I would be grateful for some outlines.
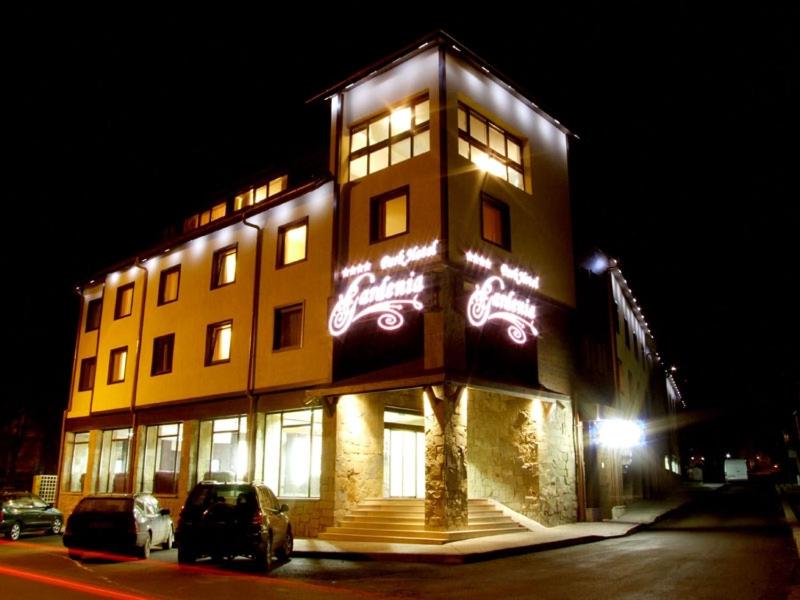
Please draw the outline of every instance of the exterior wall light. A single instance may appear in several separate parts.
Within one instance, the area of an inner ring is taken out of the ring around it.
[[[592,442],[602,447],[617,449],[626,449],[638,446],[644,444],[645,434],[645,429],[644,424],[639,421],[619,419],[595,420],[590,430],[590,438]]]

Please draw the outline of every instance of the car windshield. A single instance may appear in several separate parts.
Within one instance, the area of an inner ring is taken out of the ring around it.
[[[84,498],[75,508],[74,513],[96,512],[111,513],[123,513],[131,510],[131,500],[127,498]]]
[[[188,499],[186,505],[192,507],[204,509],[213,504],[219,504],[224,503],[230,505],[243,504],[241,503],[253,504],[255,500],[252,488],[252,486],[244,484],[224,484],[220,485],[199,485],[193,490]]]

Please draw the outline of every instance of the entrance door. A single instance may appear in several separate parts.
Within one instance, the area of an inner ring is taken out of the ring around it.
[[[384,497],[423,498],[425,493],[424,463],[425,439],[422,424],[423,416],[385,411],[384,448]]]

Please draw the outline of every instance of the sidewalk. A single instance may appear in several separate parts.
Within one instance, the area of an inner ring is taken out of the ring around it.
[[[619,519],[600,522],[587,522],[545,527],[528,519],[525,524],[531,531],[463,540],[440,545],[400,544],[369,542],[335,542],[312,539],[296,539],[293,555],[301,557],[332,558],[351,560],[375,560],[453,564],[459,564],[604,540],[628,535],[676,510],[688,502],[688,496],[676,496],[662,501],[641,501],[631,504]]]

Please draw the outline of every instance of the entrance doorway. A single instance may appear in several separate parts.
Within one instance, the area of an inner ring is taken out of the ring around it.
[[[394,410],[385,410],[384,418],[384,497],[411,498],[424,498],[425,492],[424,460],[425,450],[424,419],[422,415]]]

